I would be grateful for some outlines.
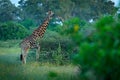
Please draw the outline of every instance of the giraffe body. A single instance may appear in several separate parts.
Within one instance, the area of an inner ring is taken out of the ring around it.
[[[43,37],[44,34],[46,30],[50,20],[53,15],[53,12],[51,11],[48,12],[48,17],[46,19],[43,23],[43,24],[39,26],[36,30],[34,30],[32,34],[25,38],[20,44],[21,49],[21,53],[20,57],[23,63],[25,64],[26,63],[26,59],[28,51],[30,48],[38,48],[38,50],[36,54],[36,59],[40,58],[39,57],[40,46],[37,42],[38,39]]]

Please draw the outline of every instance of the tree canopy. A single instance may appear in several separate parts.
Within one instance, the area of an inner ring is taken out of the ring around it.
[[[0,0],[0,13],[1,17],[0,18],[0,22],[4,22],[12,20],[15,21],[22,21],[30,19],[34,21],[37,25],[41,23],[45,17],[46,16],[46,12],[50,10],[54,11],[56,16],[58,17],[59,16],[63,18],[65,20],[66,20],[72,17],[79,17],[79,18],[84,20],[87,21],[90,19],[96,19],[102,15],[110,14],[114,14],[118,8],[114,7],[114,3],[112,1],[102,0],[88,0],[90,1],[86,0],[20,0],[19,2],[19,6],[17,7],[13,4],[9,1],[11,0]]]
[[[49,10],[53,10],[56,14],[57,16],[61,16],[65,19],[68,19],[72,17],[79,17],[81,19],[87,20],[87,21],[92,18],[96,18],[95,19],[102,15],[110,14],[114,14],[116,12],[117,8],[114,7],[114,3],[112,1],[102,0],[88,0],[90,1],[86,0],[59,0],[61,1],[57,0],[26,0],[28,1],[24,0],[20,0],[22,1],[19,1],[19,6],[22,10],[25,13],[24,18],[26,17],[30,17],[38,21],[39,22],[41,22],[40,18],[46,17],[45,16],[45,12],[47,12]]]
[[[18,10],[18,8],[14,6],[16,5],[14,5],[9,1],[11,0],[0,0],[0,16],[1,14],[0,18],[0,22],[5,22],[13,20],[16,20],[18,17],[18,13],[19,15]]]

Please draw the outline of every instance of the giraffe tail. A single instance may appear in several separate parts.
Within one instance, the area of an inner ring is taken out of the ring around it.
[[[23,55],[21,53],[20,55],[20,61],[24,60],[23,59]]]

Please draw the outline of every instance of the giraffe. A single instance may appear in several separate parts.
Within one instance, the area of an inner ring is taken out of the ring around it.
[[[46,30],[50,20],[51,20],[54,13],[52,11],[48,11],[48,15],[46,19],[44,21],[38,28],[33,31],[33,33],[24,39],[23,40],[20,44],[21,49],[21,53],[20,58],[23,64],[26,64],[26,60],[27,54],[29,50],[29,49],[33,48],[37,48],[36,55],[36,60],[38,60],[39,56],[40,46],[38,42],[37,44],[37,40],[40,38],[42,38]]]

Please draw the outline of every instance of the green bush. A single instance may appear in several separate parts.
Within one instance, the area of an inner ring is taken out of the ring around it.
[[[118,20],[117,22],[112,16],[106,16],[97,21],[95,26],[96,30],[94,33],[89,36],[83,41],[79,44],[79,52],[76,56],[75,54],[74,61],[75,63],[80,65],[82,70],[82,74],[80,75],[84,75],[85,78],[87,72],[90,71],[97,77],[97,80],[119,80],[120,78],[119,73],[120,75],[120,69],[119,71],[120,65],[120,36],[119,32],[120,28],[120,24]]]
[[[36,26],[35,20],[34,22],[32,19],[26,19],[20,22],[20,24],[21,24],[27,28],[27,29],[31,29],[31,28]]]
[[[23,26],[17,23],[13,22],[8,22],[0,24],[0,40],[4,40],[13,39],[19,39],[24,38],[27,34],[28,36],[28,32],[27,29]]]
[[[59,44],[59,42],[63,51],[69,51],[74,47],[74,43],[69,37],[60,35],[59,33],[53,31],[47,30],[43,38],[38,41],[40,44],[41,45],[43,45],[41,47],[42,49],[47,51],[50,50],[57,50]],[[47,47],[47,48],[46,49],[46,47]]]
[[[74,17],[70,19],[65,21],[63,24],[63,26],[58,27],[59,32],[58,30],[58,32],[64,35],[70,36],[70,35],[80,31],[80,28],[86,25],[86,22],[82,20],[78,19],[80,18]]]
[[[41,49],[40,47],[40,56],[39,61],[42,62],[49,62],[54,63],[59,65],[66,64],[70,63],[71,60],[70,56],[71,58],[71,52],[73,52],[74,43],[70,38],[62,36],[58,33],[53,31],[47,30],[43,38],[39,40],[38,41],[40,45]],[[35,61],[35,53],[31,51],[31,53],[27,55],[29,55],[29,60],[34,59]]]

